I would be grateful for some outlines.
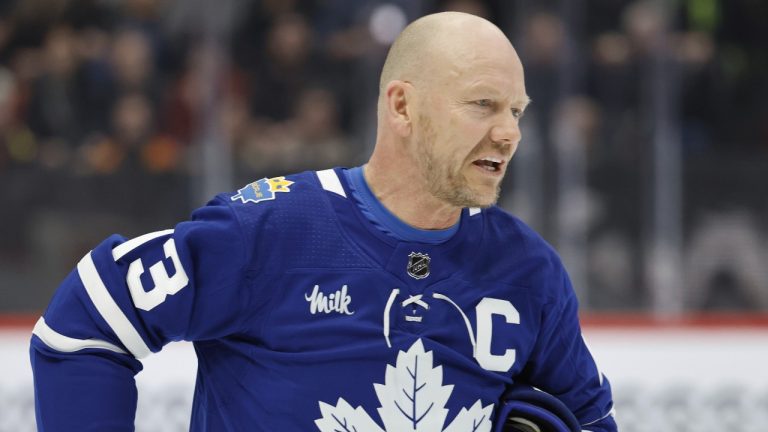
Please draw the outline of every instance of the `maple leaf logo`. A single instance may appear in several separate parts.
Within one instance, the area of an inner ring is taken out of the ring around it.
[[[362,407],[353,408],[344,398],[339,398],[335,406],[319,401],[322,417],[314,422],[321,432],[475,432],[490,432],[492,425],[490,419],[494,404],[483,406],[479,399],[468,409],[463,407],[447,428],[443,429],[448,412],[445,406],[453,391],[454,385],[443,385],[442,366],[434,367],[432,351],[426,352],[421,340],[417,340],[407,352],[399,351],[395,366],[387,365],[384,384],[373,384],[381,406],[377,411],[385,427],[381,428]]]

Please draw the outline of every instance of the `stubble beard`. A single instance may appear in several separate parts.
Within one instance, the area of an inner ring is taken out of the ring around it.
[[[457,207],[475,207],[486,208],[495,204],[498,200],[500,193],[500,181],[496,184],[492,196],[486,196],[472,189],[462,170],[464,162],[454,165],[453,161],[439,161],[434,151],[436,144],[436,135],[429,120],[424,118],[419,122],[423,125],[421,133],[417,143],[417,156],[430,194],[442,201]]]

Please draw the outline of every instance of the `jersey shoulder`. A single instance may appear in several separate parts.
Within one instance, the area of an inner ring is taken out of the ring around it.
[[[274,211],[275,207],[293,208],[298,201],[304,201],[310,203],[323,192],[317,179],[317,172],[313,171],[304,172],[255,180],[231,192],[221,194],[217,197],[230,203],[235,211],[240,214],[256,214]]]
[[[484,210],[487,233],[491,235],[485,237],[492,242],[500,243],[508,245],[513,244],[517,246],[514,249],[519,253],[530,257],[540,257],[559,261],[559,257],[554,249],[540,234],[519,218],[497,206],[493,206]]]
[[[517,282],[522,281],[525,285],[558,287],[562,285],[562,279],[566,276],[563,264],[557,252],[542,236],[519,218],[496,206],[483,210],[485,226],[483,240],[483,249],[487,255],[486,259],[497,261],[502,260],[497,278],[503,280],[506,274],[514,274],[518,276]],[[549,293],[556,296],[563,293]],[[515,269],[514,273],[509,271]]]
[[[280,262],[272,262],[270,268],[301,267],[310,268],[321,267],[359,267],[368,265],[342,233],[335,210],[330,201],[340,191],[344,194],[340,184],[337,191],[323,183],[324,179],[332,178],[338,171],[327,170],[323,171],[312,171],[256,180],[232,192],[218,195],[217,199],[228,202],[240,223],[245,236],[249,237],[249,243],[260,249],[256,255],[262,257],[280,258]]]

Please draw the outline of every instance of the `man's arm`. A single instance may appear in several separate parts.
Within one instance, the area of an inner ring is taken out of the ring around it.
[[[553,280],[561,285],[558,290],[559,296],[553,303],[542,320],[542,330],[534,352],[524,374],[525,381],[557,397],[575,414],[583,431],[594,432],[617,432],[617,426],[613,417],[613,401],[610,383],[597,366],[582,336],[578,318],[578,303],[566,272],[561,269]]]
[[[242,289],[249,254],[235,215],[222,199],[195,212],[191,221],[180,223],[175,229],[150,233],[132,240],[113,235],[88,253],[61,284],[45,312],[34,328],[30,352],[34,381],[37,426],[40,431],[133,431],[137,397],[134,376],[142,367],[139,359],[159,350],[170,341],[214,338],[236,330],[242,322],[244,309],[249,303],[247,291]]]

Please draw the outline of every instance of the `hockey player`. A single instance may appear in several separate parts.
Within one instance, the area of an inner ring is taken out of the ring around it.
[[[381,75],[376,147],[368,164],[361,167],[328,169],[258,180],[231,193],[221,194],[193,213],[191,220],[129,240],[114,234],[85,255],[62,283],[34,330],[31,345],[37,419],[39,431],[132,431],[137,399],[134,375],[142,369],[139,360],[175,340],[193,340],[199,363],[191,420],[192,431],[334,432],[453,432],[513,430],[556,430],[615,431],[609,382],[600,373],[581,336],[574,292],[558,255],[524,223],[494,206],[503,176],[521,138],[519,120],[528,104],[521,62],[505,34],[486,20],[457,12],[424,16],[407,27],[391,48]],[[534,386],[555,398],[580,424],[560,430],[524,418],[528,405],[509,400],[516,385]]]

